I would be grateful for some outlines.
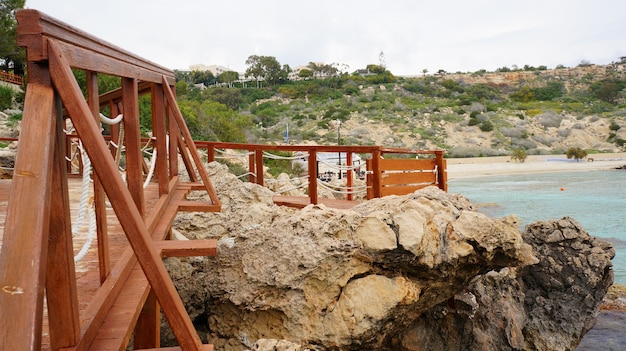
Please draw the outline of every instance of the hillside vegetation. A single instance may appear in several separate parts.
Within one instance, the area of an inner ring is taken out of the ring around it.
[[[415,78],[395,77],[386,69],[366,76],[345,74],[326,78],[279,82],[270,86],[258,87],[253,83],[243,84],[216,85],[203,89],[193,85],[189,75],[179,75],[177,86],[180,107],[195,137],[199,139],[259,143],[285,143],[288,128],[290,144],[337,144],[339,137],[342,145],[377,145],[429,149],[446,149],[448,157],[508,155],[514,150],[523,150],[529,154],[563,154],[569,147],[578,147],[591,153],[623,151],[626,140],[626,61],[604,66],[584,65],[574,68],[509,70],[504,68],[496,72],[484,72],[448,74],[444,72]]]

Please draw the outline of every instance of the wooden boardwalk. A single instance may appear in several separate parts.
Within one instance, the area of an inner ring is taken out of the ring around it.
[[[150,296],[150,286],[140,266],[137,262],[127,239],[112,209],[107,207],[107,225],[111,267],[113,267],[111,274],[113,278],[129,273],[123,289],[114,301],[100,327],[93,329],[98,331],[89,349],[98,350],[117,350],[124,349],[130,340],[133,331],[132,327],[138,320],[141,307]],[[86,255],[75,265],[77,293],[79,305],[79,314],[86,317],[80,321],[86,331],[89,326],[90,318],[101,312],[96,311],[99,306],[90,304],[98,298],[101,287],[97,247],[95,238]],[[189,188],[180,190],[173,197],[171,206],[158,218],[151,215],[151,211],[158,200],[158,187],[155,183],[148,186],[144,194],[148,216],[146,221],[156,221],[154,227],[153,240],[163,240],[167,235],[168,230],[178,211],[178,203],[185,201],[184,197]],[[0,184],[0,251],[11,184],[11,179],[1,179]],[[79,211],[78,207],[82,191],[81,178],[70,178],[68,182],[72,218],[76,218]],[[216,255],[216,241],[208,240],[199,245],[194,241],[193,250],[202,255]],[[78,253],[88,239],[86,224],[73,238],[74,254]],[[50,339],[46,307],[44,314],[42,333],[42,350],[49,350]],[[174,247],[178,244],[189,253],[189,244],[168,241],[166,245],[157,245],[162,255],[176,256],[176,250],[163,254],[165,246]],[[208,345],[203,350],[209,350]],[[89,196],[93,196],[90,189]]]

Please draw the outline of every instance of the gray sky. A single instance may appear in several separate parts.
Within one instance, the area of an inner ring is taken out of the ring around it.
[[[220,1],[184,0],[26,0],[26,7],[39,10],[145,58],[172,69],[187,69],[190,64],[221,65],[242,72],[246,70],[245,62],[249,55],[274,56],[281,63],[294,67],[314,62],[347,64],[350,72],[379,62],[379,53],[383,51],[386,66],[394,75],[419,75],[425,68],[431,74],[441,69],[449,72],[472,72],[482,69],[491,71],[504,66],[544,65],[551,69],[559,64],[572,68],[584,60],[596,64],[608,64],[626,55],[626,0],[432,0],[428,1],[418,0],[332,0],[298,1],[276,0],[224,0]]]

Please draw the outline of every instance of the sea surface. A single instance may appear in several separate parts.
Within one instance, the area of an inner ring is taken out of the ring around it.
[[[626,285],[626,170],[608,170],[606,171],[585,171],[565,173],[561,172],[556,173],[526,174],[465,178],[449,181],[448,188],[449,193],[461,193],[479,207],[479,211],[496,218],[514,214],[521,220],[520,231],[526,225],[539,220],[559,219],[566,216],[576,219],[589,234],[610,240],[617,252],[613,262],[615,283]]]

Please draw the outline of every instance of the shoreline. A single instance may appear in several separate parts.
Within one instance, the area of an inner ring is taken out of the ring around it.
[[[529,174],[538,173],[571,172],[586,171],[609,170],[626,165],[626,152],[622,153],[591,154],[585,159],[578,161],[570,160],[564,155],[529,155],[523,164],[511,160],[510,156],[481,157],[469,158],[447,158],[447,166],[448,180],[497,175]]]

